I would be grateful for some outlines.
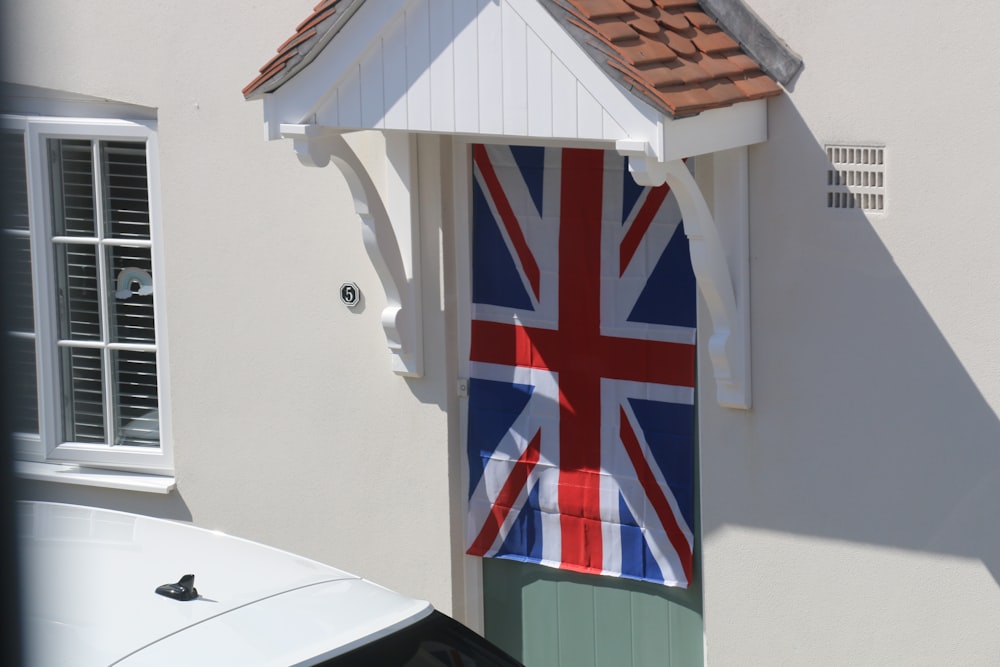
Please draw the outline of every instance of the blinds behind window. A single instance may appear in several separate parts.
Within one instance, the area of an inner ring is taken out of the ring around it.
[[[8,370],[10,374],[8,386],[11,392],[10,406],[13,432],[38,434],[37,372],[36,352],[28,209],[28,196],[24,138],[21,133],[0,133],[0,157],[2,197],[2,213],[0,217],[0,238],[2,254],[2,283],[8,308],[7,333],[11,364]]]
[[[159,437],[150,223],[145,147],[142,143],[50,140],[53,174],[54,242],[58,273],[65,435],[68,441],[148,446],[158,446]]]

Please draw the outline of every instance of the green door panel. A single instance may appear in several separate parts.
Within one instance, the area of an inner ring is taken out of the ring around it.
[[[696,571],[695,584],[687,590],[615,578],[589,576],[517,561],[486,558],[483,562],[486,636],[530,667],[689,667],[703,664],[703,635],[701,613],[701,593]]]

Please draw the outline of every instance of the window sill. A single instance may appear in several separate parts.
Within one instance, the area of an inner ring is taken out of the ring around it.
[[[153,493],[166,494],[175,489],[177,480],[173,477],[112,470],[106,470],[70,465],[20,461],[15,461],[15,474],[20,478],[46,482],[60,483]]]

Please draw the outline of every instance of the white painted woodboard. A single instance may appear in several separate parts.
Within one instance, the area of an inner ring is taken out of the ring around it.
[[[405,69],[407,77],[406,103],[407,113],[407,128],[431,128],[432,104],[430,86],[430,31],[429,10],[427,0],[421,0],[410,4],[406,10],[405,30],[406,48]]]
[[[429,4],[430,34],[429,38],[430,54],[430,101],[433,109],[430,119],[430,129],[435,132],[448,133],[455,131],[455,108],[453,91],[455,91],[455,64],[452,45],[455,32],[453,21],[453,9],[450,3],[442,2],[433,2]],[[441,104],[434,104],[434,100],[441,100]]]
[[[466,133],[532,138],[558,138],[607,141],[638,137],[655,140],[659,114],[609,79],[550,14],[520,0],[415,0],[388,18],[363,50],[353,36],[348,47],[338,46],[339,34],[328,49],[355,55],[356,61],[333,60],[324,51],[308,69],[313,98],[298,85],[287,103],[274,105],[285,110],[279,115],[296,123],[314,113],[318,123],[349,128],[391,129],[423,132]],[[328,81],[324,83],[315,72],[325,70]],[[284,98],[284,87],[274,94]]]
[[[479,84],[478,63],[468,55],[478,53],[478,29],[475,18],[477,6],[472,2],[452,2],[454,21],[453,25],[454,35],[453,45],[454,75],[452,94],[454,99],[455,128],[457,132],[477,132],[479,127],[479,98],[478,94]]]
[[[477,19],[478,47],[477,52],[469,55],[477,58],[479,67],[479,132],[486,134],[501,134],[503,130],[503,89],[501,83],[502,71],[502,41],[498,28],[501,24],[501,10],[499,5],[489,0],[479,0],[480,10]]]
[[[528,125],[527,134],[536,137],[547,137],[552,135],[553,128],[552,79],[552,54],[536,33],[529,27],[526,34],[526,61],[531,64],[526,71],[527,82]]]
[[[383,49],[383,85],[385,109],[384,124],[385,129],[408,128],[407,97],[407,72],[406,65],[405,16],[399,16],[381,38]]]
[[[380,39],[373,46],[359,64],[361,81],[362,121],[363,126],[373,128],[381,128],[383,124],[384,109],[383,71],[384,65]]]
[[[527,28],[523,20],[507,5],[501,5],[502,13],[501,29],[502,41],[502,58],[503,132],[509,135],[523,135],[527,133],[528,124],[527,119],[528,109],[527,72],[532,63],[527,59],[526,32]]]

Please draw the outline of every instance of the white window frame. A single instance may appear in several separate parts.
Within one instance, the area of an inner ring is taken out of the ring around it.
[[[3,115],[0,119],[0,130],[23,133],[27,181],[36,346],[39,435],[13,434],[14,453],[17,460],[39,463],[69,464],[88,474],[88,467],[164,475],[173,475],[173,452],[170,420],[165,293],[157,134],[155,122],[92,118]],[[58,359],[55,353],[58,327],[57,305],[54,295],[55,268],[49,233],[53,223],[51,188],[47,143],[49,139],[122,140],[145,142],[150,224],[150,246],[153,275],[153,302],[160,439],[157,447],[61,442],[61,393]],[[28,477],[46,478],[35,465]],[[120,482],[106,485],[123,488],[120,475],[114,475]],[[70,476],[66,481],[87,484]],[[58,472],[68,472],[63,465]]]

